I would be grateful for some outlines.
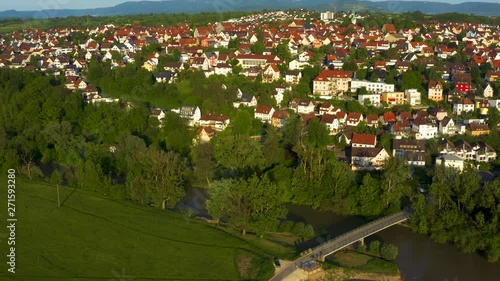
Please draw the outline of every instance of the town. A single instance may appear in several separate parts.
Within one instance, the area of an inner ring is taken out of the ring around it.
[[[497,130],[498,118],[488,123],[488,113],[500,107],[500,59],[498,27],[475,23],[444,23],[436,22],[420,23],[413,28],[398,28],[389,22],[380,29],[375,27],[365,29],[355,23],[362,15],[327,12],[318,13],[277,11],[254,15],[194,28],[186,24],[170,27],[129,26],[125,27],[106,25],[84,30],[61,28],[44,31],[35,29],[3,34],[0,66],[31,71],[39,70],[50,75],[63,76],[66,88],[82,94],[87,103],[127,101],[109,97],[84,77],[91,60],[108,62],[111,69],[121,68],[134,63],[136,54],[149,45],[160,46],[157,50],[147,54],[143,60],[142,68],[152,73],[156,83],[176,83],[180,72],[186,69],[203,72],[205,77],[216,75],[225,76],[239,74],[253,81],[271,84],[273,102],[260,103],[255,93],[238,90],[232,95],[234,108],[251,107],[254,111],[254,118],[279,128],[295,113],[305,122],[317,117],[340,142],[352,148],[342,158],[349,162],[353,169],[381,169],[390,155],[401,157],[410,165],[425,166],[424,141],[436,138],[439,142],[439,159],[445,166],[463,169],[464,162],[493,162],[498,155],[492,145],[480,140],[469,143],[464,140],[451,142],[449,137],[464,134],[474,137],[489,135],[491,130]],[[206,142],[230,125],[231,118],[214,111],[207,114],[194,104],[182,104],[181,108],[170,109],[188,120],[190,125],[198,128],[196,142]],[[303,80],[302,69],[321,65],[321,71],[311,80]],[[303,98],[293,98],[298,83],[313,85]],[[364,107],[359,110],[347,110],[338,106],[339,101],[358,102]],[[376,145],[383,133],[391,134],[394,141],[391,147]],[[151,115],[161,120],[166,108],[151,108]],[[163,57],[177,51],[179,61],[166,61]],[[374,134],[358,132],[360,127],[369,127]],[[73,40],[78,33],[88,34],[82,40]]]
[[[174,24],[141,25],[141,16],[131,17],[129,23],[118,24],[113,16],[106,24],[90,25],[87,17],[75,18],[74,26],[17,29],[0,33],[0,167],[18,174],[16,204],[25,204],[27,194],[35,194],[33,211],[19,210],[19,218],[37,218],[41,209],[69,220],[90,220],[85,229],[61,228],[62,246],[52,246],[62,253],[71,249],[74,231],[93,237],[98,230],[115,238],[114,220],[129,233],[112,242],[104,238],[84,246],[113,260],[118,249],[107,249],[116,243],[129,243],[132,236],[140,237],[142,260],[163,263],[161,255],[151,256],[153,246],[177,259],[165,268],[149,275],[148,263],[134,275],[202,279],[283,280],[297,270],[307,275],[338,266],[349,268],[350,258],[365,260],[362,267],[384,278],[399,277],[401,268],[395,265],[398,250],[407,251],[397,239],[364,245],[364,238],[378,234],[384,239],[385,229],[405,222],[409,231],[397,228],[398,233],[428,235],[432,243],[451,243],[461,251],[495,263],[500,259],[499,220],[500,80],[500,23],[496,17],[471,17],[477,21],[464,20],[454,14],[428,15],[417,12],[394,14],[354,11],[315,11],[294,8],[286,11],[238,12],[211,16],[220,19],[198,25],[185,20]],[[328,216],[342,216],[342,222],[355,221],[346,228],[331,224]],[[44,245],[33,238],[20,242],[24,229],[19,228],[18,244]],[[24,272],[19,263],[16,272],[43,276],[36,267]],[[28,255],[22,246],[15,247],[17,259]],[[88,263],[88,255],[78,256],[75,263]],[[227,262],[213,268],[206,260]],[[100,267],[91,270],[106,275]],[[155,15],[142,16],[151,22]]]

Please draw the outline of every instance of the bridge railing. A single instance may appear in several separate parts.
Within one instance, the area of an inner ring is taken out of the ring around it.
[[[393,224],[396,222],[403,220],[410,216],[409,212],[403,211],[373,221],[367,224],[352,230],[334,238],[329,240],[314,248],[313,251],[319,249],[325,245],[337,240],[348,237],[349,236],[356,232],[360,232],[358,230],[367,228],[366,230],[351,237],[345,241],[340,241],[336,243],[330,247],[320,252],[325,252],[322,254],[327,254],[356,241],[370,235],[377,230]],[[384,222],[383,225],[379,223]],[[371,227],[375,225],[378,227]]]

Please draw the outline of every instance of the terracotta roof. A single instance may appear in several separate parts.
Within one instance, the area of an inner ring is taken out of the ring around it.
[[[329,79],[336,78],[351,78],[353,74],[354,73],[346,71],[338,70],[333,70],[325,69],[313,80],[318,81],[328,81]]]
[[[365,134],[356,134],[356,132],[353,136],[352,141],[352,143],[370,145],[375,145],[376,143],[376,137],[375,135]]]
[[[226,122],[224,121],[231,119],[227,116],[219,115],[205,115],[200,118],[200,121],[215,121]]]
[[[336,120],[337,118],[335,115],[325,114],[321,116],[321,122],[324,123],[330,124],[334,122],[335,118]]]
[[[262,114],[266,114],[266,115],[270,113],[271,112],[273,108],[272,106],[258,105],[257,106],[255,110],[255,113]]]
[[[377,148],[357,147],[352,147],[351,152],[351,156],[362,157],[368,157],[372,158],[378,155],[384,148]]]

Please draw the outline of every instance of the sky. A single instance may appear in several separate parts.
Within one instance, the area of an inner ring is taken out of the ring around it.
[[[88,8],[109,7],[114,6],[120,3],[126,2],[131,0],[0,0],[0,10],[8,10],[12,9],[19,10],[32,10],[55,9],[79,9]],[[500,3],[500,0],[426,0],[428,1],[449,3],[453,4],[465,2],[485,2]],[[382,0],[371,0],[374,1],[384,1]],[[421,1],[426,1],[424,0],[418,0]]]

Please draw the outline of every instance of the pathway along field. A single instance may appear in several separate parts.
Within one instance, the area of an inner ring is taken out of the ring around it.
[[[1,262],[0,280],[30,280],[37,281],[52,280],[107,280],[209,280],[268,279],[272,276],[274,269],[270,257],[255,247],[237,237],[199,221],[185,217],[178,213],[139,206],[126,202],[114,201],[77,190],[65,201],[60,209],[57,205],[57,194],[55,186],[21,180],[18,178],[16,184],[16,272],[14,276],[7,273],[5,251],[8,245],[4,235],[0,236]],[[0,178],[2,182],[3,205],[7,208],[6,179]],[[71,193],[72,189],[60,187],[61,201]],[[0,234],[5,233],[6,217],[5,210],[0,213],[3,226]]]

